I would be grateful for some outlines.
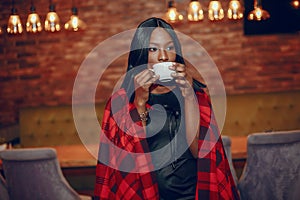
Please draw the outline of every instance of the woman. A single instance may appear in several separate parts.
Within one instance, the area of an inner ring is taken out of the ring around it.
[[[209,98],[203,90],[204,85],[194,79],[188,71],[181,53],[180,43],[172,27],[162,19],[156,18],[150,18],[141,23],[137,29],[131,44],[131,49],[128,60],[128,69],[121,88],[112,96],[108,102],[104,113],[102,126],[103,132],[100,139],[99,157],[96,172],[95,199],[230,199],[239,199],[220,137],[211,109]],[[173,80],[166,83],[159,81],[159,75],[153,73],[153,63],[170,62],[174,63],[168,68],[174,71],[172,74]]]

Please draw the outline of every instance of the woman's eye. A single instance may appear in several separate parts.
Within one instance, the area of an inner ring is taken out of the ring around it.
[[[170,46],[166,48],[167,51],[171,51],[175,49],[175,47],[174,46]]]
[[[149,51],[152,52],[154,52],[158,50],[158,48],[154,47],[149,47]]]

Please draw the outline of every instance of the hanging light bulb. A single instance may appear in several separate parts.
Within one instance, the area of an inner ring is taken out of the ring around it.
[[[2,30],[1,26],[0,29],[0,35],[3,33]]]
[[[221,3],[217,0],[211,0],[209,4],[208,17],[211,21],[213,21],[222,20],[224,17],[224,9],[223,11]]]
[[[266,10],[262,9],[261,0],[254,0],[254,10],[250,12],[247,19],[249,20],[253,20],[258,21],[265,20],[269,18],[270,18],[270,14]]]
[[[45,22],[45,30],[48,31],[52,32],[59,31],[60,31],[61,27],[60,26],[60,20],[56,12],[55,11],[55,5],[51,3],[51,1],[50,0],[49,12],[47,14]]]
[[[204,19],[204,16],[202,7],[199,1],[197,0],[191,0],[189,4],[187,13],[188,15],[188,20],[191,21],[200,21]]]
[[[229,6],[227,14],[228,19],[234,19],[234,20],[238,19],[242,19],[243,17],[243,9],[239,1],[237,0],[232,0],[229,2]]]
[[[78,13],[78,9],[76,7],[72,7],[72,14],[69,21],[67,23],[66,22],[64,26],[66,30],[75,31],[84,30],[86,28],[86,24],[80,19],[79,20]]]
[[[177,23],[182,21],[183,19],[183,15],[180,14],[177,10],[174,4],[174,1],[169,1],[168,4],[168,10],[166,14],[165,15],[166,20],[171,23]]]
[[[296,9],[300,8],[300,1],[298,0],[292,0],[291,4],[294,9]]]
[[[30,8],[31,13],[28,16],[26,24],[26,30],[27,32],[36,33],[42,31],[42,26],[39,16],[36,12],[35,5],[34,7],[33,0]]]
[[[17,11],[15,7],[14,9],[14,1],[12,0],[12,5],[11,14],[9,18],[7,28],[7,32],[11,34],[21,34],[23,31],[23,29],[19,15],[17,15]]]

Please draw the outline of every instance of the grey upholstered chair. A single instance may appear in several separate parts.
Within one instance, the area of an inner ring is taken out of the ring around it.
[[[49,148],[23,148],[21,149],[13,149],[5,150],[0,152],[0,157],[2,160],[4,173],[8,189],[10,199],[15,200],[68,200],[91,199],[91,197],[83,196],[81,197],[68,183],[63,175],[57,159],[57,157],[55,149]]]
[[[248,136],[247,143],[247,160],[246,165],[239,181],[238,186],[242,200],[255,200],[259,199],[266,200],[300,200],[300,130],[296,130],[294,131],[287,131],[264,133],[255,133]]]
[[[235,182],[236,185],[238,182],[238,178],[234,167],[233,164],[231,149],[231,140],[229,136],[222,135],[221,137],[222,139],[223,144],[225,151],[230,167],[233,178]]]
[[[0,200],[9,200],[9,197],[7,187],[6,182],[1,173],[0,175]]]

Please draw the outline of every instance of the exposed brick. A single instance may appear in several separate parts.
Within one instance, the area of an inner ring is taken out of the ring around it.
[[[128,0],[111,1],[107,0],[87,0],[85,1],[76,1],[76,5],[79,11],[79,15],[87,24],[89,28],[81,32],[68,32],[64,30],[57,33],[50,33],[43,31],[37,34],[30,34],[25,32],[20,35],[9,35],[4,32],[0,37],[0,126],[12,123],[17,123],[19,108],[30,106],[72,104],[72,91],[75,78],[82,63],[89,54],[97,45],[116,34],[136,27],[139,22],[151,16],[162,17],[166,9],[166,1]],[[179,25],[174,25],[176,30],[189,36],[199,43],[204,48],[215,63],[221,74],[228,94],[256,93],[278,92],[289,90],[300,90],[300,40],[299,33],[244,36],[243,31],[243,20],[231,21],[227,19],[216,23],[210,22],[205,14],[205,19],[199,23],[191,23],[185,22]],[[98,102],[106,101],[114,87],[126,70],[127,55],[122,55],[110,63],[99,83],[95,97]],[[96,80],[90,79],[97,69],[97,63],[101,63],[109,56],[109,52],[122,47],[130,38],[121,42],[117,45],[106,47],[106,55],[99,56],[95,54],[95,58],[88,62],[96,69],[88,71],[84,76],[82,82],[82,99],[76,99],[80,103],[85,103],[84,95],[89,92],[88,87]],[[71,15],[71,3],[55,0],[56,10],[60,18],[62,27]],[[11,5],[11,0],[2,0],[0,4],[0,25],[4,31],[10,13]],[[29,11],[31,1],[23,0],[14,2],[24,26]],[[49,0],[41,0],[34,2],[37,11],[43,21],[49,8]],[[188,0],[177,0],[178,10],[185,15]],[[203,0],[201,5],[207,10],[209,0]],[[227,1],[221,0],[224,9],[227,10]],[[200,60],[204,69],[207,65],[207,60]],[[205,69],[208,77],[214,77],[209,71]]]
[[[32,40],[28,40],[24,41],[20,41],[16,42],[16,46],[22,46],[35,45],[36,41]]]

